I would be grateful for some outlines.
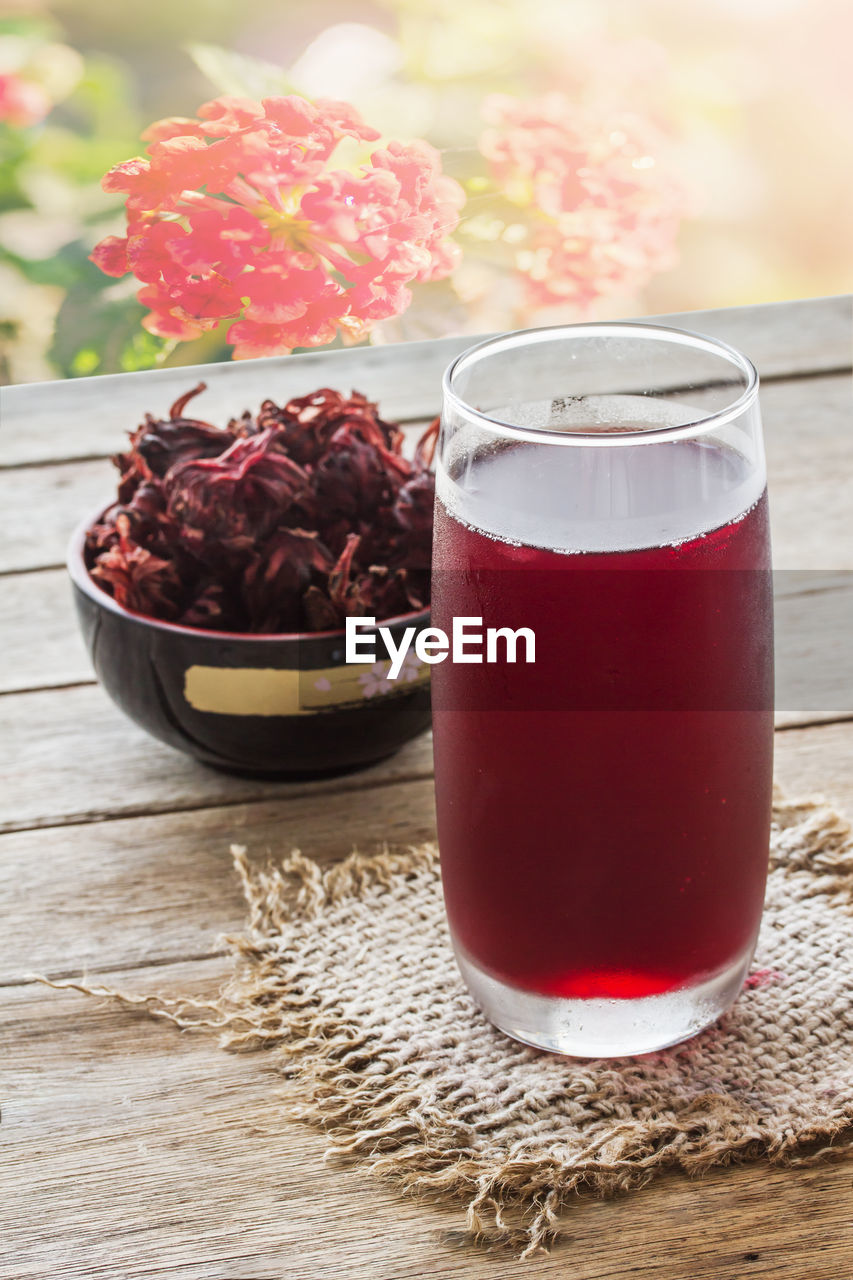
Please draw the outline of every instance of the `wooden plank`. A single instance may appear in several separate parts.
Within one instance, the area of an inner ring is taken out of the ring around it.
[[[222,949],[221,934],[239,930],[245,918],[244,903],[229,851],[232,843],[246,844],[257,858],[282,856],[299,847],[321,862],[336,860],[356,847],[369,853],[385,844],[403,846],[435,838],[433,782],[429,777],[420,781],[367,787],[345,793],[283,797],[271,802],[16,833],[0,837],[0,854],[7,886],[2,895],[4,927],[0,939],[0,986],[22,982],[34,972],[64,976],[211,954]]]
[[[813,374],[852,367],[853,359],[853,298],[849,295],[714,310],[701,310],[659,317],[658,323],[674,325],[719,338],[742,351],[752,360],[764,380],[792,375]]]
[[[208,954],[217,950],[221,933],[240,927],[244,907],[230,861],[230,843],[245,843],[254,857],[281,856],[294,847],[324,862],[345,855],[356,845],[368,851],[383,841],[403,846],[434,837],[433,790],[431,776],[409,782],[387,780],[336,793],[282,789],[274,801],[8,834],[0,837],[0,864],[4,869],[4,886],[0,898],[4,926],[0,940],[0,984],[20,982],[35,970],[57,974],[149,964]],[[824,790],[853,815],[853,722],[777,734],[777,775],[788,790]],[[369,781],[363,773],[352,780]]]
[[[0,698],[0,772],[5,784],[0,797],[0,830],[68,822],[91,821],[104,817],[234,804],[253,799],[325,794],[332,791],[362,789],[381,781],[425,777],[432,771],[431,736],[423,734],[390,759],[368,769],[329,780],[293,783],[231,777],[209,768],[155,740],[125,718],[97,685],[11,695]]]
[[[421,1280],[427,1274],[447,1280],[511,1280],[522,1275],[541,1280],[623,1280],[628,1274],[641,1280],[777,1280],[780,1275],[838,1280],[853,1268],[853,1232],[849,1212],[850,1164],[828,1165],[801,1171],[753,1167],[715,1171],[696,1180],[672,1173],[640,1191],[606,1202],[581,1197],[564,1217],[565,1236],[551,1255],[522,1264],[507,1250],[484,1251],[461,1240],[461,1207],[411,1201],[356,1168],[323,1162],[323,1137],[277,1116],[273,1095],[276,1081],[262,1055],[227,1055],[211,1039],[187,1035],[74,993],[31,988],[0,993],[4,1022],[11,1034],[4,1060],[4,1114],[0,1137],[0,1200],[17,1208],[5,1216],[0,1280],[114,1280],[152,1280]],[[151,971],[112,974],[110,980],[130,991],[213,992],[225,971],[221,959]]]
[[[772,383],[763,389],[762,397],[772,498],[771,509],[777,567],[788,569],[840,569],[853,567],[853,508],[841,478],[850,474],[853,463],[853,432],[851,428],[851,381],[848,374]],[[92,461],[0,471],[0,572],[34,569],[63,563],[71,530],[86,516],[109,502],[115,486],[114,470],[105,459]]]
[[[776,693],[777,725],[847,716],[853,717],[853,576],[851,572],[779,571],[774,576]]]
[[[464,335],[442,339],[247,361],[165,369],[0,388],[0,408],[4,429],[0,438],[0,466],[105,455],[114,452],[146,412],[164,413],[177,396],[201,379],[210,389],[193,410],[219,424],[270,397],[280,402],[327,385],[347,391],[354,387],[380,402],[383,413],[392,418],[427,418],[439,411],[441,375],[449,362],[484,335]],[[709,311],[697,311],[651,317],[655,323],[671,324],[716,336],[741,349],[753,359],[764,377],[820,372],[851,367],[851,298],[841,296]]]
[[[14,574],[0,577],[0,634],[2,638],[2,666],[0,670],[0,693],[93,681],[93,670],[76,622],[71,595],[71,586],[65,568],[31,573]]]
[[[848,570],[853,568],[853,504],[850,500],[849,478],[853,472],[853,385],[848,375],[838,377],[775,383],[761,389],[761,403],[765,428],[774,566],[779,570]]]
[[[65,561],[67,546],[72,532],[83,519],[108,505],[115,492],[115,480],[112,466],[105,460],[0,471],[0,573],[18,572],[62,565]]]
[[[836,804],[853,820],[853,723],[847,722],[811,728],[792,728],[775,735],[775,777],[785,791],[794,794],[823,793]]]

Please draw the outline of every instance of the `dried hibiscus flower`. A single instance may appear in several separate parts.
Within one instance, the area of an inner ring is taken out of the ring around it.
[[[428,605],[434,481],[430,468],[438,421],[424,433],[412,462],[402,456],[403,432],[378,416],[376,406],[356,391],[349,398],[327,387],[280,406],[266,399],[255,418],[247,412],[223,428],[184,415],[188,402],[206,388],[203,382],[176,400],[165,421],[150,416],[130,436],[129,450],[113,459],[120,473],[118,500],[89,531],[86,544],[87,563],[94,579],[124,607],[155,618],[199,628],[263,634],[337,629],[354,614],[387,618]]]

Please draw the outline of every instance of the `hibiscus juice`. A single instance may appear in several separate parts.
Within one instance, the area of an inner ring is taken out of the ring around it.
[[[476,664],[448,660],[432,669],[439,844],[448,917],[463,972],[524,992],[565,1001],[635,1001],[699,987],[734,972],[733,998],[745,974],[759,924],[767,869],[772,765],[772,593],[765,479],[733,448],[718,440],[690,439],[612,449],[503,442],[438,473],[432,622],[450,633],[454,616],[483,618],[483,627],[530,627],[536,636],[535,660]]]

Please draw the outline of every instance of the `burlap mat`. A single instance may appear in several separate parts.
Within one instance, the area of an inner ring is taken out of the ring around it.
[[[147,1000],[149,1011],[185,1026],[218,1027],[228,1048],[270,1050],[286,1081],[291,1113],[323,1128],[334,1146],[409,1189],[467,1201],[468,1230],[520,1244],[528,1254],[548,1240],[571,1193],[583,1188],[604,1195],[639,1186],[669,1166],[691,1172],[757,1156],[800,1164],[843,1153],[852,1143],[853,1075],[853,846],[847,821],[822,801],[788,802],[776,797],[766,909],[754,970],[733,1010],[710,1029],[682,1046],[628,1060],[571,1060],[525,1048],[491,1028],[470,999],[455,968],[445,926],[436,850],[431,845],[369,857],[357,854],[325,870],[296,852],[279,868],[252,867],[242,847],[233,849],[251,913],[245,935],[228,941],[244,963],[220,1001],[213,1004]]]

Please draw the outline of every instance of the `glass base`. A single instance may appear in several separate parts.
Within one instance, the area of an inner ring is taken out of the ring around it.
[[[659,1050],[686,1040],[713,1023],[736,1001],[750,967],[753,947],[730,967],[704,982],[664,994],[631,999],[588,999],[545,996],[513,987],[485,973],[457,948],[456,958],[465,983],[488,1019],[503,1032],[526,1044],[565,1055],[589,1058],[632,1056]]]

